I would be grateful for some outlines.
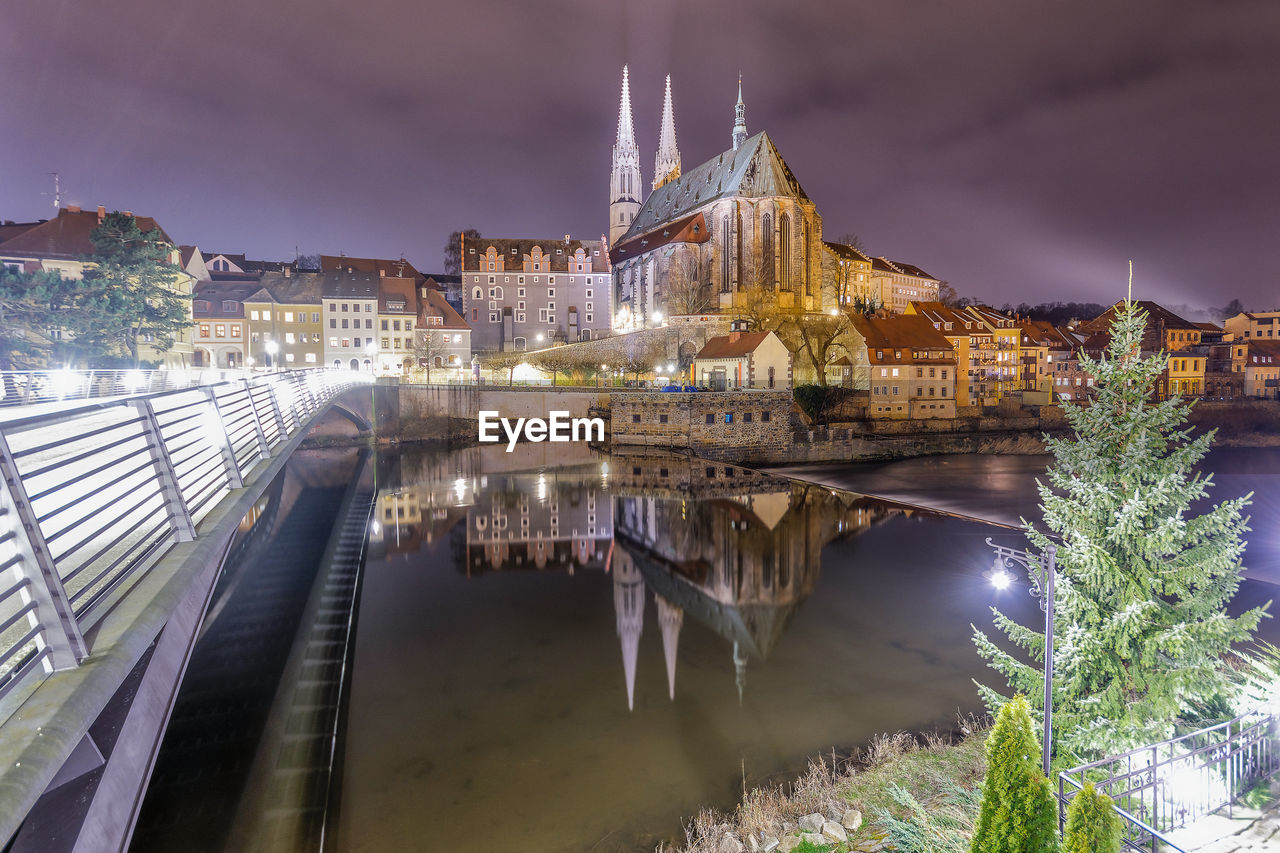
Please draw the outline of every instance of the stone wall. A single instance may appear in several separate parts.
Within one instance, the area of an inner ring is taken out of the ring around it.
[[[767,459],[791,444],[791,396],[788,391],[752,391],[672,393],[660,392],[615,392],[611,394],[611,444],[687,449],[702,457],[747,462]]]

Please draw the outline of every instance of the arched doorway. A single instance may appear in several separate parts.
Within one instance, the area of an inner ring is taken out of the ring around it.
[[[352,358],[350,361],[350,369],[354,371],[359,371],[360,367],[358,359]]]

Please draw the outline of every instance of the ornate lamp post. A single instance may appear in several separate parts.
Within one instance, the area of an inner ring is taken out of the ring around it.
[[[1045,614],[1044,699],[1044,713],[1042,763],[1045,774],[1049,778],[1052,735],[1052,704],[1054,621],[1054,596],[1056,569],[1056,545],[1050,542],[1042,555],[997,545],[988,537],[985,542],[996,551],[993,566],[988,576],[996,589],[1006,589],[1013,581],[1013,576],[1008,571],[1015,563],[1025,568],[1031,583],[1030,594],[1039,599],[1040,607]]]

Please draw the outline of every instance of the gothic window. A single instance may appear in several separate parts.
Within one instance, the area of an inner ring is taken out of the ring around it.
[[[809,225],[807,221],[804,223],[803,234],[804,241],[802,247],[801,260],[803,272],[804,284],[804,292],[806,296],[812,296],[812,289],[811,285],[809,264],[807,261],[807,251],[809,243]]]
[[[744,284],[744,246],[745,238],[743,226],[743,219],[740,211],[737,216],[737,238],[736,275],[739,289],[743,288]]]
[[[780,218],[780,233],[779,237],[780,249],[780,276],[783,289],[791,290],[791,227],[789,214],[783,213]]]
[[[729,293],[731,289],[730,257],[731,249],[731,241],[729,223],[729,218],[726,214],[722,219],[721,228],[722,232],[721,271],[721,293]]]
[[[761,282],[766,289],[771,291],[774,287],[774,245],[773,218],[771,214],[765,213],[762,219],[762,230],[761,251],[763,271],[763,281]]]

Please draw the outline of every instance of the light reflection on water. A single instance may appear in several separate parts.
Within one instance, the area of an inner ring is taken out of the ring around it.
[[[801,768],[806,757],[831,748],[850,748],[878,732],[949,725],[957,712],[979,707],[971,678],[985,674],[969,640],[970,622],[986,619],[993,595],[983,579],[989,526],[718,464],[675,457],[598,457],[553,469],[519,470],[517,461],[476,449],[433,458],[404,452],[379,468],[378,529],[365,575],[348,729],[339,848],[377,850],[481,833],[485,850],[635,850],[678,836],[680,823],[702,805],[731,806],[746,784]],[[1034,602],[1014,589],[1002,597],[1010,612],[1034,619]]]

